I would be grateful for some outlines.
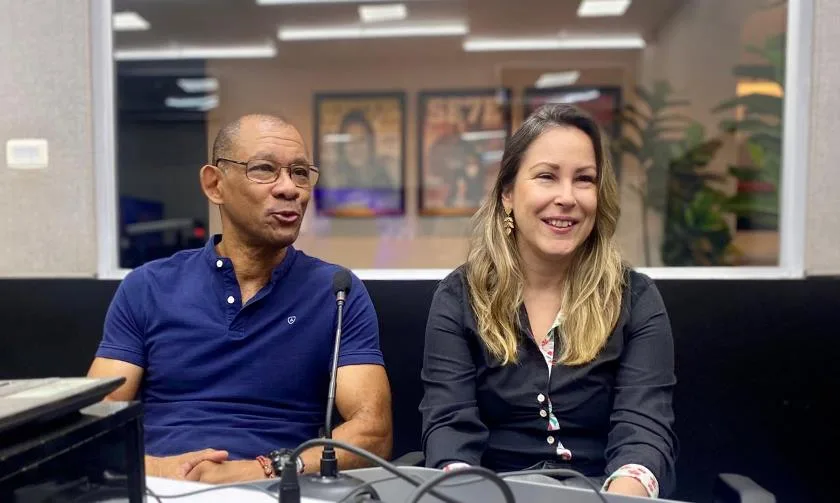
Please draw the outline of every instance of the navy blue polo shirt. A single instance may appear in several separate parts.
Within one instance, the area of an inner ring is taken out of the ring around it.
[[[140,394],[145,410],[144,426],[146,454],[158,456],[173,455],[206,448],[227,449],[232,459],[253,458],[276,448],[295,446],[317,436],[324,422],[337,308],[331,282],[338,267],[289,247],[285,259],[274,269],[269,283],[243,307],[231,260],[217,255],[214,245],[222,238],[216,235],[204,248],[179,252],[169,258],[150,262],[132,271],[121,283],[106,316],[103,338],[96,356],[128,362],[145,369]],[[369,296],[361,281],[355,275],[345,308],[339,366],[363,364],[385,365],[379,347],[377,316]]]

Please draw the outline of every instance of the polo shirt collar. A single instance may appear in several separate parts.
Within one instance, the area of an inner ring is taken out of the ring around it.
[[[206,243],[202,252],[208,265],[215,270],[223,267],[232,268],[232,264],[229,258],[220,256],[216,251],[216,247],[222,240],[222,234],[215,234]],[[287,248],[287,252],[283,260],[275,268],[272,272],[271,282],[273,283],[284,276],[289,270],[294,262],[298,252],[291,244]]]

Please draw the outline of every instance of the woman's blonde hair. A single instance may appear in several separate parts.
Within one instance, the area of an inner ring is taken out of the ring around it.
[[[471,305],[477,319],[479,335],[491,355],[504,364],[518,362],[519,327],[519,309],[523,302],[524,277],[516,244],[516,230],[509,236],[505,234],[502,195],[512,188],[523,154],[535,139],[550,128],[567,127],[579,129],[590,138],[594,147],[597,167],[597,207],[594,227],[590,235],[574,254],[561,292],[563,320],[559,333],[562,351],[556,361],[568,365],[581,365],[593,360],[604,345],[619,318],[624,281],[624,268],[619,251],[613,239],[620,213],[617,183],[600,129],[588,114],[571,105],[555,104],[542,107],[528,118],[512,136],[506,145],[499,174],[492,192],[484,201],[474,217],[473,230],[466,268],[466,274]]]

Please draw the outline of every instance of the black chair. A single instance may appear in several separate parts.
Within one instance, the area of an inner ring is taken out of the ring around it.
[[[757,484],[750,478],[745,476],[734,474],[720,473],[716,481],[714,491],[715,503],[775,503],[776,499],[774,495]]]
[[[421,419],[418,407],[423,395],[422,383],[420,379],[424,341],[424,331],[432,296],[437,286],[438,281],[367,281],[365,284],[377,309],[380,325],[381,345],[392,390],[394,430],[393,454],[397,463],[406,466],[423,466],[424,458],[420,445]],[[775,497],[748,477],[731,474],[718,474],[714,480],[713,503],[775,503]]]

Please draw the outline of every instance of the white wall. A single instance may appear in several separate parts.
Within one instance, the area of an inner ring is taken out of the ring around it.
[[[840,3],[836,0],[816,0],[813,63],[810,167],[808,178],[807,232],[806,253],[806,272],[811,275],[840,275],[840,142],[837,136],[840,132],[840,63]]]
[[[93,159],[91,123],[91,86],[89,0],[4,0],[0,6],[0,148],[0,276],[91,276],[95,275],[97,260],[94,204]],[[8,170],[5,160],[5,143],[9,138],[46,138],[49,143],[49,167],[40,171]]]
[[[50,166],[42,172],[21,172],[8,170],[0,157],[0,277],[23,276],[94,276],[97,264],[95,227],[91,111],[89,0],[7,0],[0,3],[0,108],[0,147],[11,137],[41,137],[50,140]],[[813,79],[806,262],[809,275],[840,275],[840,169],[836,166],[840,155],[840,142],[835,137],[840,128],[840,50],[837,35],[840,24],[840,3],[835,0],[815,0]],[[681,14],[683,22],[660,34],[659,46],[664,47],[666,37],[689,37],[691,15],[711,24],[692,28],[702,43],[695,43],[690,52],[665,58],[681,86],[704,86],[703,75],[714,70],[709,65],[726,65],[703,55],[704,47],[724,43],[725,37],[735,37],[733,26],[719,10],[725,8],[744,13],[755,0],[697,0]],[[716,103],[712,87],[706,104]]]

